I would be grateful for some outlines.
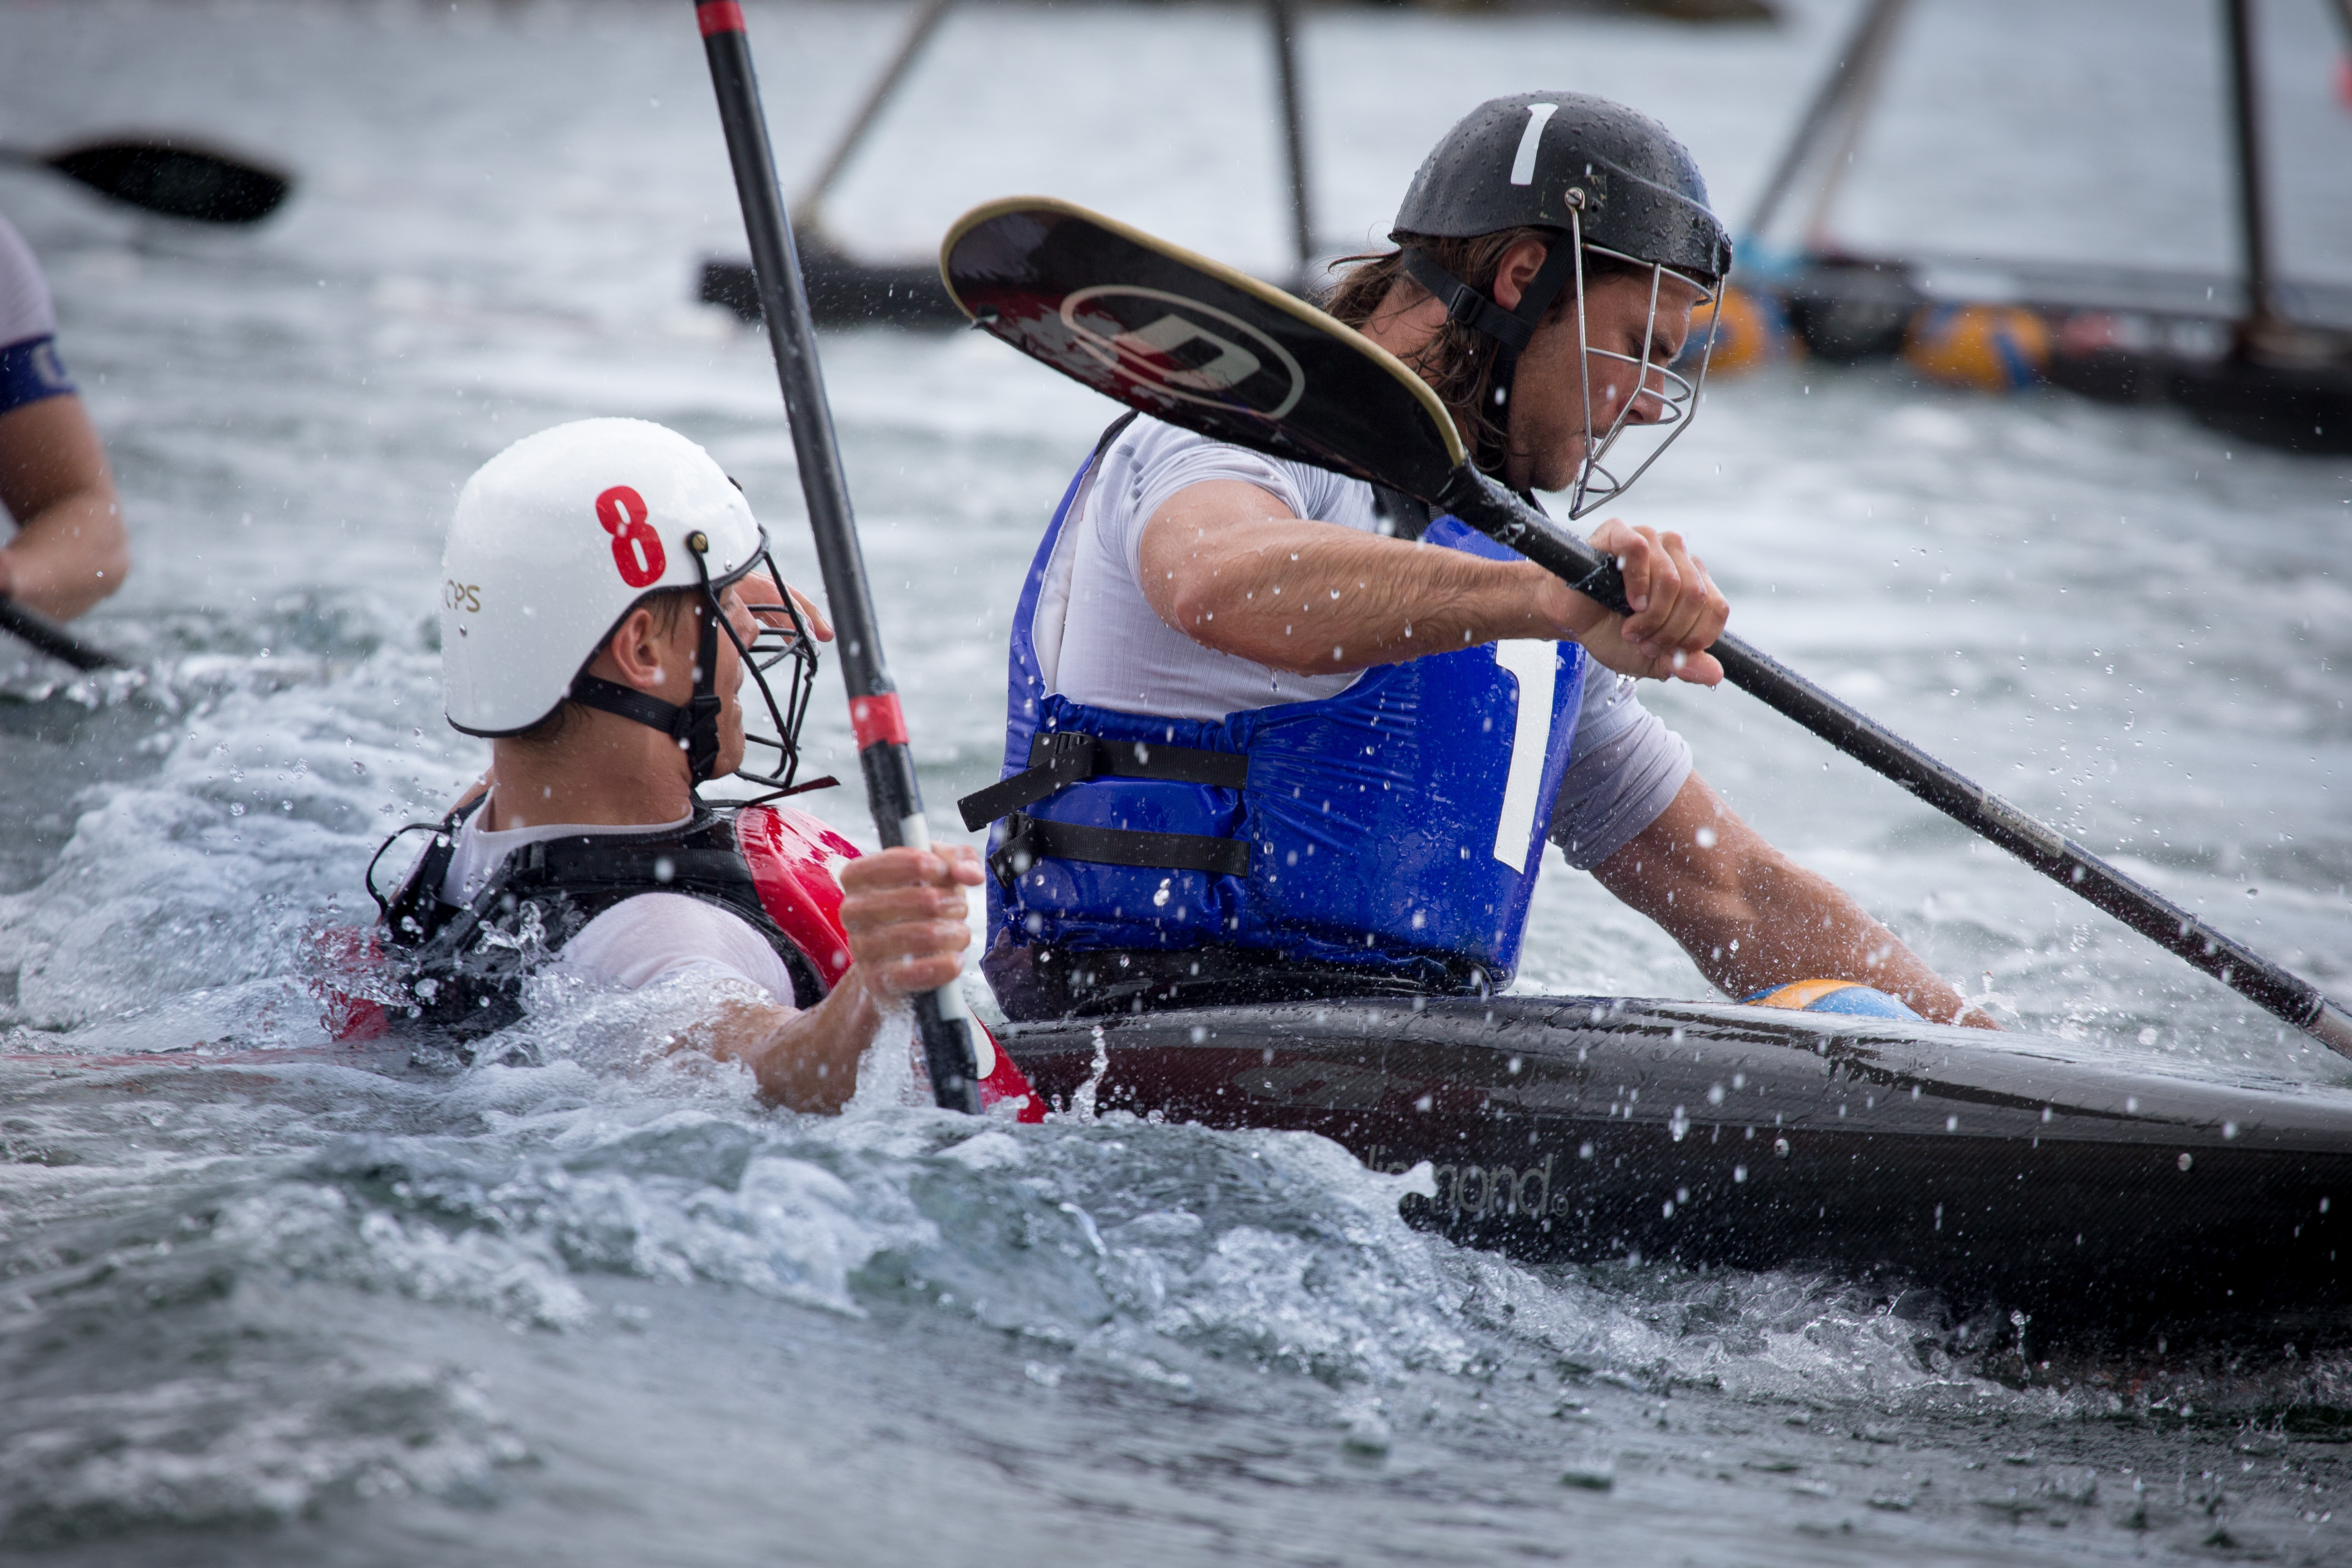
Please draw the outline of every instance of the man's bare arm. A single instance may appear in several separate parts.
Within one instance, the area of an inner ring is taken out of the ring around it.
[[[1702,650],[1719,636],[1728,607],[1678,536],[1610,522],[1593,538],[1618,555],[1636,615],[1619,618],[1529,562],[1498,562],[1297,517],[1277,498],[1244,481],[1213,480],[1188,487],[1161,506],[1146,523],[1139,550],[1143,592],[1163,621],[1203,645],[1286,671],[1310,675],[1349,671],[1508,637],[1575,638],[1609,668],[1624,673],[1717,683],[1721,668]]]
[[[859,1061],[878,1030],[882,1011],[853,970],[814,1009],[799,1010],[734,1000],[721,1005],[703,1047],[715,1059],[741,1061],[751,1071],[761,1099],[792,1110],[820,1114],[838,1114],[855,1094]]]
[[[839,1112],[856,1092],[858,1061],[877,1033],[886,1007],[913,994],[930,991],[956,980],[970,936],[963,888],[979,885],[982,874],[973,850],[959,848],[889,849],[852,861],[844,868],[842,918],[854,962],[822,1002],[804,1012],[735,1002],[721,1010],[707,1049],[720,1060],[740,1060],[751,1070],[762,1098],[800,1111]]]
[[[1929,1020],[1998,1028],[1834,884],[1790,860],[1738,816],[1696,773],[1691,774],[1666,810],[1650,826],[1595,868],[1594,878],[1619,899],[1658,923],[1682,945],[1709,981],[1734,998],[1803,979],[1843,979],[1867,984],[1898,997]]]
[[[0,593],[56,619],[71,619],[115,591],[127,575],[131,562],[120,502],[102,447],[79,396],[60,395],[42,399],[0,416],[0,505],[20,524],[17,533],[0,551]]]

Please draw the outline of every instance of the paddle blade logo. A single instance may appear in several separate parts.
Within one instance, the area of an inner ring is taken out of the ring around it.
[[[1238,317],[1176,293],[1139,286],[1113,284],[1084,288],[1063,298],[1058,317],[1084,353],[1120,380],[1179,402],[1245,411],[1277,420],[1288,413],[1306,392],[1305,375],[1297,357],[1270,336]]]
[[[658,534],[647,524],[648,509],[639,493],[628,486],[614,486],[596,497],[595,510],[599,522],[612,537],[612,552],[622,581],[631,588],[646,588],[658,580],[667,569],[666,554]]]

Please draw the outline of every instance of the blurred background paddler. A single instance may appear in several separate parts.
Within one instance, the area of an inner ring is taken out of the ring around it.
[[[56,620],[71,620],[118,589],[130,568],[131,555],[118,493],[100,439],[57,348],[54,312],[46,282],[28,246],[5,218],[0,216],[0,501],[16,525],[15,536],[0,551],[0,599],[11,600]]]

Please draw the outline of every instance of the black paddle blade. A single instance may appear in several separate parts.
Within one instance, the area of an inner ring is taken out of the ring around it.
[[[40,156],[40,163],[117,201],[171,217],[225,225],[252,224],[272,214],[289,193],[291,182],[284,175],[226,155],[186,144],[158,141],[115,141],[91,143]]]
[[[1150,416],[1222,440],[1425,495],[1437,494],[1465,456],[1450,416],[1423,382],[1387,352],[1316,308],[1235,270],[1074,205],[1044,197],[1014,197],[975,207],[950,228],[941,247],[941,272],[950,295],[978,325],[1065,374]]]

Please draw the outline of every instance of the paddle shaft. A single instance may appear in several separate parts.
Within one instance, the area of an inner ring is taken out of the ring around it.
[[[2273,1014],[2352,1057],[2352,1020],[2316,988],[2194,916],[1736,637],[1725,635],[1709,648],[1733,683],[1862,763],[1894,782]],[[1623,615],[1630,609],[1615,563],[1466,463],[1440,494],[1421,497],[1566,580],[1578,591]]]
[[[810,309],[778,180],[740,8],[735,0],[697,0],[697,10],[742,212],[833,623],[872,814],[883,846],[929,848],[929,833],[899,700],[884,662],[873,604],[816,353]],[[911,999],[937,1102],[942,1108],[978,1113],[979,1089],[969,1013],[957,984]]]
[[[79,640],[54,621],[0,595],[0,627],[45,654],[84,671],[120,667],[120,660]]]

